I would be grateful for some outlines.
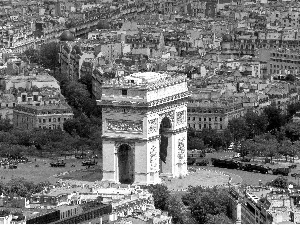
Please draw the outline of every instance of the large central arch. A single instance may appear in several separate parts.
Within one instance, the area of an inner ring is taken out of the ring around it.
[[[168,162],[167,160],[168,154],[169,141],[168,132],[172,127],[172,125],[170,120],[168,117],[164,117],[161,122],[159,130],[160,139],[159,148],[159,170],[160,174],[166,172],[164,168],[167,166]],[[165,166],[162,165],[165,164]],[[171,157],[170,155],[169,157]]]
[[[134,154],[132,148],[127,144],[124,144],[120,145],[117,151],[118,161],[118,168],[119,182],[123,184],[132,184],[134,181]]]

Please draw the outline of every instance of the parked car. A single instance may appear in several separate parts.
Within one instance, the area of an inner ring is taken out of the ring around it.
[[[86,160],[82,162],[82,166],[92,166],[97,165],[98,162],[94,159],[95,160],[89,159],[87,160]]]
[[[272,171],[274,175],[279,175],[288,176],[289,172],[290,172],[290,168],[275,168],[277,169],[273,169]]]
[[[50,165],[52,167],[65,167],[66,163],[65,164],[64,160],[58,160],[54,162],[51,162]]]

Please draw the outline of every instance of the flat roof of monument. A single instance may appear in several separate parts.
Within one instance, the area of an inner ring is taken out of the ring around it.
[[[170,77],[170,74],[165,73],[149,72],[137,72],[139,73],[134,73],[124,77],[125,80],[139,80],[145,82],[154,82],[162,79],[168,77]]]

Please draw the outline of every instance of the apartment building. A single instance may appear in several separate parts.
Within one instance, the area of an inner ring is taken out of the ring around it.
[[[217,131],[221,131],[227,128],[229,121],[234,118],[238,118],[244,116],[244,110],[242,102],[233,103],[225,102],[203,101],[194,99],[189,101],[188,106],[187,112],[188,118],[187,117],[188,126],[197,130],[201,130],[206,128],[209,129],[216,129]]]
[[[293,74],[297,75],[300,71],[300,52],[286,49],[277,49],[270,52],[270,59],[268,68],[268,72],[271,74]]]
[[[279,223],[284,224],[299,223],[300,219],[299,202],[299,195],[300,193],[298,189],[294,189],[293,185],[289,185],[288,189],[284,190],[283,189],[271,188],[262,186],[242,188],[238,187],[230,187],[229,192],[230,203],[229,205],[231,213],[231,217],[235,223],[244,224],[277,224]]]
[[[36,128],[45,129],[63,129],[63,123],[69,119],[73,119],[73,113],[71,107],[64,103],[59,104],[52,104],[40,106],[30,105],[19,105],[14,108],[13,113],[13,125],[17,128],[28,130]]]

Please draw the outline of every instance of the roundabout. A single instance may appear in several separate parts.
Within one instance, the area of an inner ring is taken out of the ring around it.
[[[215,187],[222,187],[226,186],[230,183],[231,184],[240,184],[242,183],[242,179],[240,176],[226,172],[220,171],[211,170],[207,168],[201,168],[191,167],[187,176],[180,178],[166,178],[162,180],[162,183],[166,185],[170,191],[185,191],[187,190],[189,186]]]

